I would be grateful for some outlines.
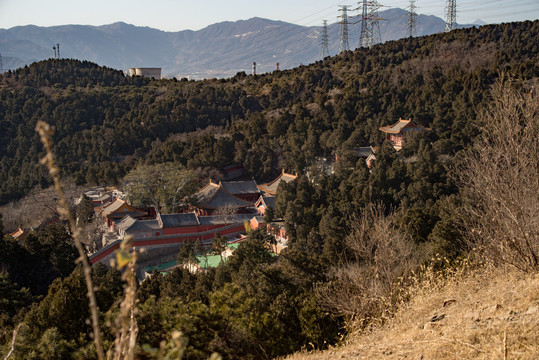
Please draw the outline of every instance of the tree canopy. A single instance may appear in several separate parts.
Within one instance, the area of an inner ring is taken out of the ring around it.
[[[186,169],[173,163],[162,163],[164,164],[146,165],[141,165],[127,173],[124,179],[125,184],[124,189],[131,203],[135,206],[153,206],[164,213],[173,213],[186,206],[185,199],[191,196],[197,190],[198,186],[197,178],[194,171]]]
[[[283,219],[289,245],[277,256],[271,253],[273,239],[260,231],[251,231],[232,256],[215,268],[193,274],[186,269],[176,269],[165,275],[155,273],[138,287],[139,344],[156,348],[174,330],[180,329],[189,339],[186,358],[203,360],[216,350],[227,359],[264,359],[284,355],[302,348],[322,348],[337,343],[347,322],[344,313],[325,307],[319,295],[331,296],[333,289],[341,289],[339,296],[350,294],[367,306],[348,312],[370,318],[383,311],[381,300],[395,301],[397,283],[411,268],[436,252],[452,261],[469,249],[462,237],[462,215],[452,209],[483,194],[472,190],[469,200],[455,181],[456,163],[470,153],[473,142],[485,138],[480,131],[480,113],[492,100],[491,88],[502,72],[514,79],[525,90],[537,84],[539,21],[468,28],[431,36],[394,41],[368,49],[350,50],[307,66],[255,76],[241,74],[229,79],[212,79],[200,82],[127,78],[113,70],[74,60],[49,60],[1,76],[0,82],[0,149],[0,203],[17,199],[31,188],[48,184],[45,170],[35,165],[42,154],[33,130],[37,120],[46,119],[56,126],[55,149],[63,175],[83,184],[125,182],[125,188],[134,205],[154,206],[164,212],[178,212],[183,200],[194,192],[200,174],[216,173],[229,164],[239,164],[260,183],[272,179],[284,169],[298,173],[298,180],[279,185],[274,215],[268,212],[267,218]],[[7,330],[0,337],[0,346],[6,347],[16,321],[24,323],[13,358],[93,358],[84,286],[69,234],[60,226],[35,232],[19,242],[7,236],[0,240],[0,269],[7,269],[8,276],[0,276],[1,297],[7,299],[0,315]],[[116,311],[122,285],[118,273],[94,266],[100,315],[106,320]],[[396,153],[378,128],[406,117],[433,130],[425,134],[410,137],[402,150]],[[370,145],[376,148],[376,158],[369,168],[357,154],[357,148]],[[202,246],[195,244],[185,246],[180,260],[190,262]],[[483,223],[497,211],[489,202],[478,202],[484,209]],[[323,157],[337,159],[331,172],[318,165]],[[213,247],[220,252],[225,246],[226,238],[216,234]],[[140,345],[137,357],[151,358]],[[112,332],[103,335],[110,344]]]

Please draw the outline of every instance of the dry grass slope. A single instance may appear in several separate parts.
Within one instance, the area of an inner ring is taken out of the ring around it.
[[[463,275],[456,275],[442,282],[438,286],[428,283],[417,289],[411,300],[398,311],[393,319],[367,333],[352,335],[344,346],[320,352],[306,352],[293,354],[285,359],[292,360],[341,359],[510,359],[539,359],[539,274],[525,274],[511,270],[488,267],[483,267]]]

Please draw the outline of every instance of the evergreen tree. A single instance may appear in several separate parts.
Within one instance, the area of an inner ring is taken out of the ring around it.
[[[87,224],[91,222],[94,215],[94,206],[92,200],[89,198],[84,194],[83,194],[80,202],[77,208],[77,217],[79,222],[83,224]]]
[[[197,260],[195,254],[195,250],[194,245],[192,241],[188,240],[184,241],[181,247],[177,257],[178,262],[182,264],[197,264]]]

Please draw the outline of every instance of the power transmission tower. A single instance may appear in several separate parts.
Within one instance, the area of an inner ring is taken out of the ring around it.
[[[416,20],[417,14],[416,12],[417,8],[415,5],[415,0],[410,0],[410,3],[408,17],[408,25],[409,37],[411,38],[415,35],[416,31]]]
[[[321,38],[321,52],[320,56],[322,60],[323,59],[328,56],[329,56],[329,51],[328,47],[329,43],[329,39],[327,29],[327,20],[323,20],[323,26]]]
[[[56,59],[57,55],[56,50],[56,46],[53,46],[54,55],[53,59]]]
[[[361,25],[360,27],[360,31],[359,48],[364,47],[366,47],[365,42],[366,44],[367,30],[366,28],[368,12],[367,0],[364,0],[358,4],[362,5],[355,10],[360,10],[361,8],[361,16],[359,20]]]
[[[379,17],[378,10],[383,6],[375,0],[363,0],[361,4],[362,13],[361,18],[361,30],[360,34],[359,47],[369,47],[369,48],[378,43],[381,43],[381,32],[380,30],[379,21],[384,19]]]
[[[60,45],[61,44],[57,43],[57,58],[60,59]]]
[[[339,11],[342,11],[342,15],[339,15],[338,18],[342,18],[342,20],[337,23],[341,24],[340,37],[339,53],[349,50],[349,44],[348,39],[349,35],[348,28],[349,21],[347,12],[348,10],[348,6],[346,5],[340,5],[340,7]]]
[[[456,27],[456,0],[447,0],[446,7],[446,19],[445,32],[448,32],[455,29]]]

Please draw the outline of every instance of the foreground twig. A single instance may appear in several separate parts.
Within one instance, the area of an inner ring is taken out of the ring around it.
[[[504,331],[503,346],[503,359],[506,360],[507,360],[507,353],[508,355],[507,348],[507,335],[506,331]]]
[[[46,151],[46,156],[39,162],[48,167],[50,175],[53,179],[56,190],[59,196],[60,205],[58,209],[59,213],[67,218],[74,240],[75,245],[79,253],[79,257],[76,261],[82,263],[86,283],[88,292],[89,304],[91,315],[94,341],[96,348],[97,355],[99,360],[105,360],[101,339],[98,316],[98,311],[93,282],[91,276],[91,268],[81,241],[81,229],[76,226],[75,220],[69,208],[60,183],[60,169],[56,166],[52,150],[52,136],[54,133],[54,128],[42,121],[37,121],[36,130],[39,134]]]
[[[136,340],[138,333],[138,328],[135,317],[136,313],[136,291],[137,283],[135,270],[136,266],[137,254],[136,250],[130,251],[133,246],[133,236],[128,236],[123,240],[117,253],[116,265],[118,270],[122,270],[126,265],[127,267],[122,276],[123,280],[127,282],[124,290],[125,296],[120,305],[120,312],[116,319],[116,334],[114,358],[116,360],[124,359],[133,360],[135,355],[134,351],[136,346]]]
[[[12,339],[11,346],[10,350],[4,359],[5,360],[7,360],[12,354],[14,350],[17,334],[19,330],[22,325],[22,324],[23,323],[19,324],[15,330],[14,330]]]

